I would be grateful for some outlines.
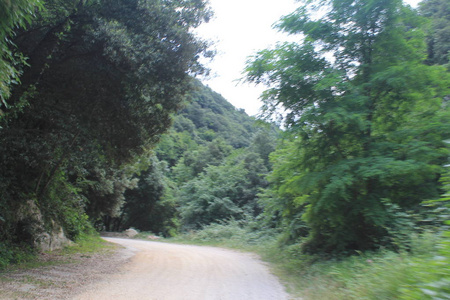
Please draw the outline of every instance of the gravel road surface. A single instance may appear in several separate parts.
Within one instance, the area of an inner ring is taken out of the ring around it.
[[[119,268],[118,272],[105,276],[101,281],[87,285],[83,291],[73,298],[79,300],[124,299],[128,300],[141,299],[164,300],[267,300],[271,299],[278,300],[288,299],[288,296],[281,285],[264,264],[256,256],[218,248],[171,244],[158,242],[113,238],[106,238],[108,241],[122,245],[133,255],[129,261]]]

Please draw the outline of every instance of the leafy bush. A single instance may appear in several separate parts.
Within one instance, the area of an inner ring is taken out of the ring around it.
[[[263,229],[259,228],[258,223],[249,216],[245,216],[245,218],[239,220],[231,219],[218,223],[214,223],[207,225],[196,231],[190,231],[173,239],[173,241],[216,245],[249,250],[254,250],[262,245],[266,245],[268,241],[275,245],[277,232],[272,229]]]
[[[91,234],[95,231],[93,227],[89,220],[89,217],[85,213],[79,214],[81,213],[75,213],[72,211],[65,211],[65,225],[64,227],[66,231],[68,238],[72,240],[76,241],[84,234]]]
[[[218,223],[214,223],[210,225],[204,226],[203,229],[192,234],[192,239],[195,240],[205,242],[209,242],[213,241],[218,242],[222,242],[225,240],[242,240],[243,237],[246,241],[246,236],[247,230],[242,227],[242,223],[233,219],[227,222]]]
[[[28,246],[24,245],[16,245],[11,243],[5,242],[0,242],[0,270],[4,269],[11,264],[21,263],[29,260],[33,258],[35,254],[34,250]]]

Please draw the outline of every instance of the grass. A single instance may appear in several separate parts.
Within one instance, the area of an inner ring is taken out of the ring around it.
[[[116,246],[100,238],[99,234],[84,234],[79,237],[75,243],[61,250],[61,254],[66,255],[70,255],[75,253],[82,254],[86,254],[93,253],[104,250],[115,249]]]
[[[390,252],[382,252],[365,255],[345,258],[339,261],[334,260],[328,261],[317,262],[300,271],[295,278],[295,285],[305,299],[398,299],[399,295],[399,287],[407,281],[412,272],[408,263],[409,260],[407,255]]]

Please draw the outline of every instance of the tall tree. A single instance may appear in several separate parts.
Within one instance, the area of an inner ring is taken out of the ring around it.
[[[18,212],[30,200],[34,201],[49,219],[66,219],[63,207],[79,206],[88,211],[92,218],[118,213],[126,189],[133,186],[134,164],[153,147],[161,135],[171,125],[171,115],[179,109],[186,93],[191,87],[192,75],[205,71],[198,58],[207,51],[207,43],[197,38],[190,30],[209,18],[210,13],[204,1],[111,0],[88,1],[80,0],[46,0],[45,8],[29,28],[18,32],[14,40],[20,51],[29,58],[28,66],[24,66],[20,86],[15,87],[9,102],[14,105],[18,103],[28,103],[16,119],[17,110],[4,110],[10,117],[3,121],[0,130],[0,218],[5,219],[8,226],[1,226],[0,235],[14,232],[17,225]],[[69,197],[74,194],[82,197]]]
[[[287,180],[275,183],[280,190],[289,191],[290,197],[279,209],[291,211],[285,215],[294,223],[300,213],[310,228],[309,239],[304,245],[304,250],[328,252],[372,248],[390,241],[394,207],[411,208],[424,199],[439,196],[438,179],[447,151],[442,140],[449,135],[448,110],[443,109],[442,98],[448,93],[449,77],[443,68],[423,65],[426,51],[423,34],[418,28],[423,21],[399,0],[383,1],[330,0],[326,1],[303,1],[304,6],[281,20],[278,27],[292,34],[303,34],[302,44],[283,44],[272,50],[263,50],[254,57],[247,67],[248,80],[272,86],[263,95],[267,116],[278,112],[281,107],[285,109],[286,126],[293,133],[298,149],[294,159],[283,161],[278,166],[294,176]],[[319,18],[311,12],[320,7],[324,15]]]

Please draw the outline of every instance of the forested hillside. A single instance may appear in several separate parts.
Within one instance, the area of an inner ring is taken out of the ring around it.
[[[140,174],[137,188],[126,192],[124,210],[112,220],[107,216],[107,229],[116,230],[132,227],[168,236],[190,229],[198,229],[211,223],[223,222],[232,219],[242,219],[248,216],[255,217],[263,211],[258,203],[258,192],[267,186],[266,176],[270,170],[269,155],[274,149],[279,131],[273,126],[257,122],[243,111],[237,110],[221,96],[197,81],[195,91],[188,97],[186,106],[174,119],[174,123],[170,131],[163,135],[155,150],[155,155],[150,158],[150,168]]]

